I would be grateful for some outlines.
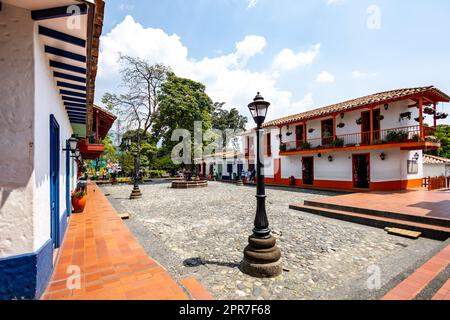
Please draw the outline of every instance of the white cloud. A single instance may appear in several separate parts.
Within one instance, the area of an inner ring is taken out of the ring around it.
[[[259,0],[248,0],[248,7],[249,9],[255,7],[257,4]]]
[[[291,49],[287,48],[280,51],[276,57],[273,64],[273,69],[281,71],[287,71],[311,64],[315,60],[318,55],[320,51],[320,44],[315,44],[310,50],[306,51],[301,51],[295,54]]]
[[[335,76],[332,74],[326,71],[322,71],[322,72],[318,74],[316,78],[316,82],[321,83],[333,83],[335,80]]]
[[[358,71],[357,70],[352,72],[352,76],[357,79],[363,79],[377,76],[377,73],[370,73]]]
[[[327,0],[327,5],[330,6],[335,6],[344,4],[345,0]]]
[[[267,44],[264,37],[253,35],[246,36],[243,40],[236,43],[234,52],[213,57],[208,57],[198,60],[189,57],[187,49],[176,34],[168,35],[162,29],[145,28],[134,20],[131,16],[127,16],[123,21],[116,26],[107,34],[101,37],[101,51],[99,59],[99,71],[98,82],[113,83],[117,86],[120,82],[120,66],[117,60],[120,53],[134,56],[147,60],[151,63],[162,63],[171,67],[177,75],[205,83],[207,92],[214,101],[227,102],[226,106],[238,108],[242,114],[249,116],[247,106],[258,90],[272,105],[269,111],[268,120],[294,113],[299,113],[312,104],[312,94],[308,94],[299,101],[294,101],[293,94],[289,91],[280,89],[277,84],[279,78],[272,72],[257,72],[247,69],[247,63],[253,57],[262,53]],[[297,65],[312,62],[313,58],[300,58],[301,62],[297,61]],[[101,92],[97,93],[97,100],[101,100]],[[313,52],[318,51],[319,45],[314,47]],[[118,89],[109,87],[107,91],[113,91]],[[310,55],[305,52],[301,55]]]

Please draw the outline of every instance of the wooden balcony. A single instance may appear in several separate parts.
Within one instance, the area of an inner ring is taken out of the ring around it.
[[[402,150],[434,150],[440,148],[440,143],[428,138],[434,134],[436,128],[427,127],[423,127],[423,133],[420,126],[410,126],[391,129],[387,129],[369,132],[362,132],[342,135],[338,135],[334,137],[324,137],[302,141],[282,142],[280,146],[280,155],[309,154],[323,152],[351,151],[360,150],[366,150],[388,148],[399,148]]]
[[[96,141],[92,141],[92,143],[91,143],[86,139],[82,139],[81,141],[80,139],[78,146],[83,159],[92,160],[94,160],[100,157],[101,155],[105,150],[105,149],[104,145]]]

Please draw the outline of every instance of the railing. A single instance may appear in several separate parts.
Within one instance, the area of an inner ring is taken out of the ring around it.
[[[417,142],[421,141],[420,136],[420,126],[410,126],[406,127],[401,127],[397,128],[372,131],[338,135],[335,137],[327,137],[308,139],[304,141],[292,141],[281,143],[280,151],[285,152],[300,151],[312,149],[335,148],[350,147],[372,145],[395,143],[413,142]],[[425,137],[433,135],[435,131],[435,128],[427,127],[423,127]]]
[[[423,178],[422,187],[427,189],[429,191],[437,190],[442,189],[448,188],[450,185],[450,177],[441,176],[439,177],[429,177]]]

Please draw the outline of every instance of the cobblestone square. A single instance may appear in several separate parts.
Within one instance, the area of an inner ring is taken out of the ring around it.
[[[329,192],[267,188],[267,211],[272,229],[282,253],[284,270],[283,275],[274,279],[256,279],[241,273],[238,268],[247,239],[251,232],[255,213],[255,189],[251,187],[239,187],[233,184],[211,182],[207,188],[186,190],[171,189],[169,183],[158,183],[141,186],[143,199],[130,201],[128,197],[132,188],[128,185],[102,187],[103,191],[119,212],[129,212],[132,218],[126,223],[149,254],[161,264],[177,279],[193,274],[218,299],[378,299],[386,290],[388,283],[406,269],[414,267],[439,247],[440,242],[426,239],[412,240],[389,235],[383,230],[326,218],[291,210],[287,206],[306,200],[335,195]],[[381,288],[368,288],[367,281],[372,274],[367,271],[380,270]]]

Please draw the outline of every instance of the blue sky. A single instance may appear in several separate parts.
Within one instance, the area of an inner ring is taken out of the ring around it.
[[[246,105],[259,89],[273,104],[269,118],[276,118],[375,92],[410,86],[434,85],[450,94],[450,61],[449,56],[450,2],[446,0],[384,0],[178,0],[138,0],[132,1],[110,0],[106,2],[105,23],[101,45],[100,72],[97,83],[96,100],[100,100],[104,92],[119,92],[119,67],[116,62],[118,52],[129,54],[170,65],[176,73],[205,83],[212,100],[228,102],[228,107],[235,107],[246,113]]]

